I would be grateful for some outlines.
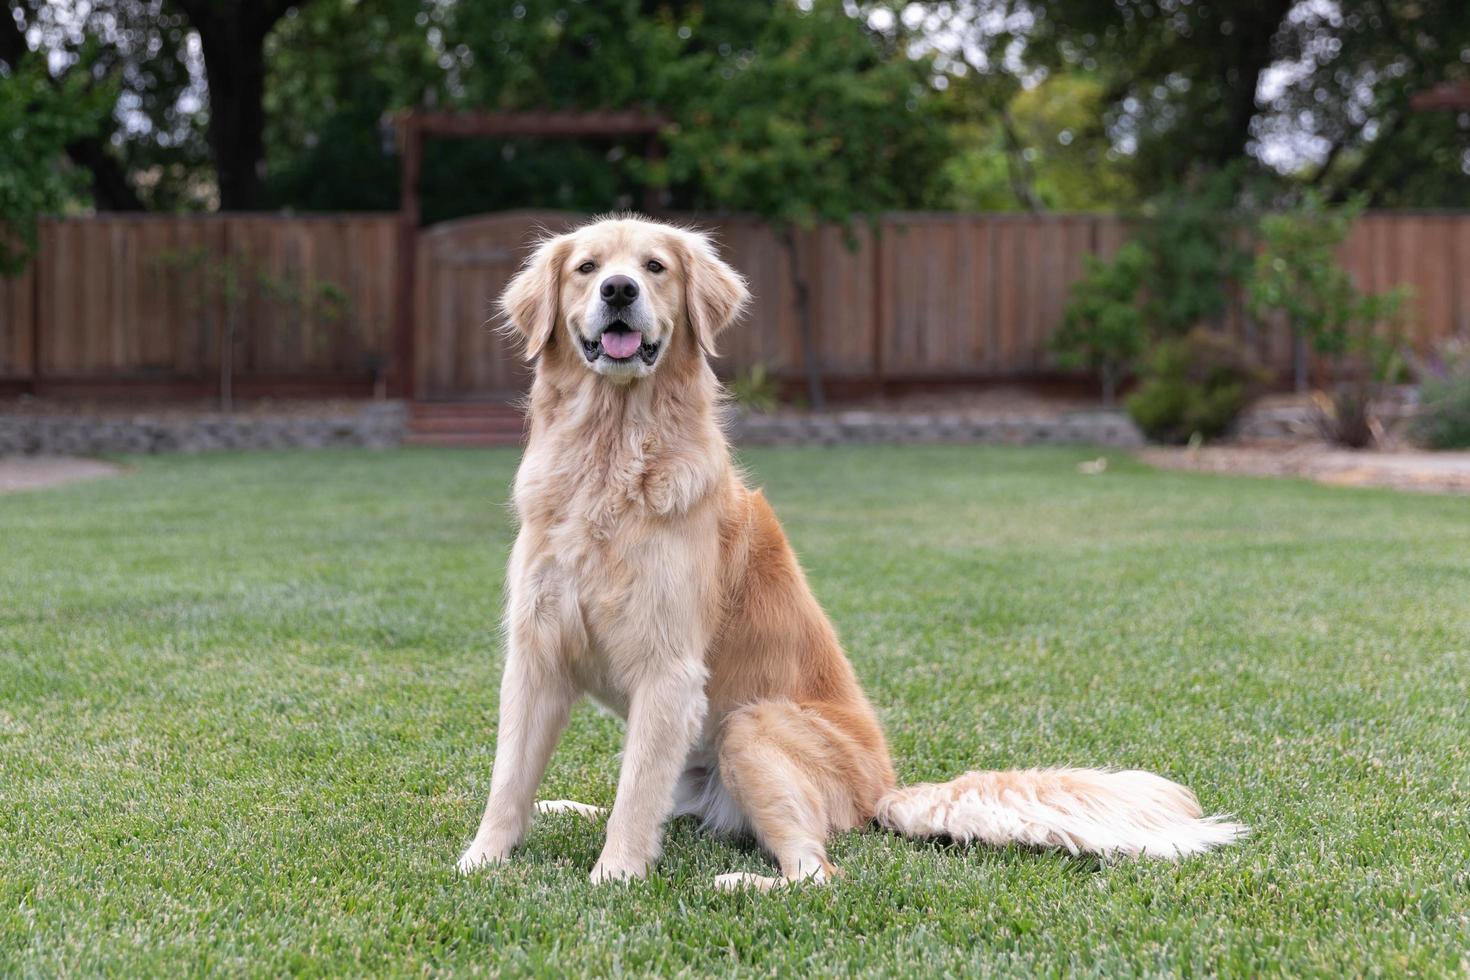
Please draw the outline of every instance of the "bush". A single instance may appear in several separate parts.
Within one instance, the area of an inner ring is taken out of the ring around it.
[[[1229,338],[1199,327],[1184,336],[1161,343],[1145,367],[1139,389],[1127,400],[1128,413],[1151,440],[1167,443],[1185,443],[1196,435],[1208,440],[1224,434],[1247,405],[1254,388],[1265,381],[1265,373],[1241,346]]]
[[[1072,297],[1065,311],[1063,325],[1053,339],[1052,345],[1063,367],[1088,367],[1101,377],[1104,406],[1112,408],[1117,385],[1125,378],[1145,346],[1147,334],[1139,297],[1145,270],[1148,264],[1148,253],[1138,243],[1129,243],[1121,248],[1111,261],[1102,261],[1087,255],[1084,275],[1072,288]]]
[[[1146,206],[1138,237],[1150,256],[1143,273],[1147,317],[1156,336],[1179,337],[1202,323],[1218,323],[1231,304],[1231,290],[1250,276],[1252,251],[1249,247],[1255,216],[1246,204],[1250,188],[1242,179],[1240,171],[1233,168],[1191,178],[1187,184],[1161,193]]]
[[[1283,313],[1297,338],[1294,370],[1299,391],[1307,385],[1307,345],[1334,363],[1335,373],[1353,375],[1367,390],[1388,378],[1398,360],[1398,336],[1393,322],[1410,296],[1404,287],[1377,294],[1360,290],[1338,260],[1338,254],[1363,206],[1360,200],[1341,207],[1331,206],[1315,193],[1308,193],[1298,207],[1264,218],[1260,227],[1262,243],[1247,290],[1252,311],[1261,318]],[[1361,389],[1341,396],[1334,395],[1335,401],[1369,403],[1375,392]]]
[[[728,390],[732,399],[744,410],[757,413],[770,413],[778,407],[778,390],[775,380],[770,375],[765,365],[761,363],[757,363],[731,380],[728,385]]]
[[[1424,369],[1419,391],[1420,407],[1412,426],[1411,432],[1416,441],[1432,449],[1470,449],[1470,335],[1452,340],[1440,346],[1433,361]]]

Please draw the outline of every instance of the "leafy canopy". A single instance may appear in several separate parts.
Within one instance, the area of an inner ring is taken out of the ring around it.
[[[68,74],[54,84],[42,55],[32,54],[18,60],[0,80],[0,274],[13,275],[24,269],[37,245],[39,216],[64,210],[84,189],[83,175],[62,163],[67,144],[95,128],[111,109],[116,93],[111,87],[94,85],[83,73]]]
[[[747,57],[736,60],[715,82],[701,87],[680,111],[680,124],[670,136],[670,180],[691,186],[691,206],[753,211],[780,223],[806,226],[819,221],[845,222],[856,214],[888,208],[922,205],[948,151],[947,136],[928,95],[928,73],[923,62],[884,56],[864,27],[835,2],[817,2],[808,13],[782,5],[767,22]],[[708,54],[690,65],[696,75],[713,66]]]

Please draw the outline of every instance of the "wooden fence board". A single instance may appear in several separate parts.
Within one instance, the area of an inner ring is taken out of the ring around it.
[[[35,267],[31,266],[19,276],[8,278],[0,277],[0,378],[28,376],[32,371],[34,353],[32,348],[33,328],[32,302],[35,286]]]

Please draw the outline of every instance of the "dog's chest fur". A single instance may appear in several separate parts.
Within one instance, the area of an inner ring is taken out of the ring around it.
[[[727,455],[691,452],[679,431],[647,424],[635,405],[572,406],[533,434],[516,480],[515,505],[522,524],[521,562],[511,571],[529,601],[573,620],[556,627],[581,639],[561,645],[579,682],[611,708],[621,710],[628,681],[650,668],[689,668],[689,658],[701,661],[706,635],[718,589],[718,496],[714,491],[730,473]],[[691,625],[683,636],[667,628],[670,621]]]

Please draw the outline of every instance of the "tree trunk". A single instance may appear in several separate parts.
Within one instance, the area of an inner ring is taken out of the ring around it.
[[[1110,366],[1104,366],[1100,372],[1103,409],[1112,410],[1116,406],[1117,371]]]
[[[221,210],[250,210],[263,206],[261,192],[265,117],[263,101],[265,74],[264,39],[276,22],[293,6],[299,6],[307,0],[173,0],[199,34],[207,78],[209,106],[208,138],[217,174]]]
[[[209,87],[209,107],[208,138],[217,173],[221,210],[253,210],[261,205],[261,167],[264,156],[264,112],[263,108],[264,64],[263,38],[253,41],[229,30],[209,36],[201,30],[201,39]]]
[[[1306,333],[1299,328],[1293,328],[1293,358],[1294,390],[1299,393],[1303,393],[1309,390],[1309,356]]]
[[[66,153],[74,164],[89,171],[94,206],[100,211],[144,211],[143,203],[130,183],[121,162],[107,151],[104,141],[97,137],[91,136],[74,141],[66,146]]]
[[[227,312],[221,321],[222,335],[220,339],[220,363],[219,394],[220,410],[225,413],[231,413],[233,409],[233,393],[232,389],[233,373],[233,356],[235,337],[234,312]]]
[[[809,287],[801,266],[794,230],[787,228],[782,232],[781,239],[786,250],[796,302],[799,332],[807,381],[808,396],[810,407],[815,410],[825,409],[825,398],[821,365],[810,310]]]
[[[1216,41],[1232,49],[1233,57],[1229,59],[1231,69],[1225,80],[1224,123],[1214,132],[1211,144],[1205,148],[1205,155],[1217,165],[1223,166],[1244,156],[1251,137],[1250,126],[1258,110],[1256,98],[1262,76],[1277,59],[1273,40],[1296,5],[1295,0],[1263,0],[1259,3],[1243,5],[1236,17],[1236,27],[1229,37]]]

